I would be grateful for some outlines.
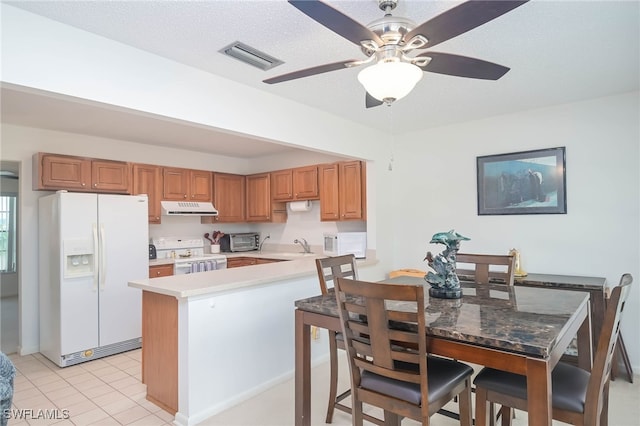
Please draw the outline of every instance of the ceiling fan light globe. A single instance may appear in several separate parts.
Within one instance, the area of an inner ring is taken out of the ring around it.
[[[402,62],[381,62],[363,69],[358,75],[358,79],[368,93],[373,97],[384,102],[388,99],[398,100],[404,97],[410,93],[421,78],[423,74],[422,70],[413,64]]]

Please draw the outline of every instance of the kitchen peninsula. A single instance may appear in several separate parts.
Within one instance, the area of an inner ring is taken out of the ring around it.
[[[317,294],[319,290],[315,259],[323,255],[263,252],[243,256],[278,259],[284,261],[229,269],[132,281],[128,285],[143,290],[142,313],[143,332],[142,355],[142,381],[147,387],[147,398],[167,411],[175,414],[175,423],[181,425],[193,425],[274,385],[291,377],[294,369],[294,324],[293,320],[294,301]],[[322,336],[313,347],[313,358],[317,359],[327,354],[328,346]],[[373,255],[358,261],[358,266],[366,274],[366,268],[377,263]]]

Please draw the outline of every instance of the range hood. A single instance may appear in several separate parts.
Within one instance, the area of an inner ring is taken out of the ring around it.
[[[218,212],[210,202],[199,202],[177,201],[161,201],[162,211],[163,215],[171,216],[175,215],[186,216],[217,216]]]

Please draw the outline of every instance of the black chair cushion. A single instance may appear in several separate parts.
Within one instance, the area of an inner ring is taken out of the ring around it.
[[[428,381],[428,400],[433,401],[443,396],[453,387],[468,377],[473,373],[473,369],[467,365],[462,363],[447,359],[429,356],[427,359]],[[420,385],[389,378],[367,371],[363,371],[361,378],[361,382],[360,387],[366,389],[407,401],[420,406],[421,400]],[[413,364],[402,363],[402,367],[412,370],[417,370],[418,366]]]
[[[590,376],[589,372],[572,365],[559,362],[552,372],[552,407],[579,413],[583,413],[585,404],[587,388]],[[474,382],[476,386],[497,392],[502,394],[511,395],[521,399],[527,399],[526,376],[485,368],[476,376]]]

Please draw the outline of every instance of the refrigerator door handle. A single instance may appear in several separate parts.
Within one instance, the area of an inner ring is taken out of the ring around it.
[[[95,223],[92,225],[93,237],[94,253],[93,257],[94,261],[93,268],[93,272],[94,277],[93,282],[93,286],[92,290],[96,292],[98,288],[99,270],[98,265],[99,265],[97,256],[98,252],[98,239],[97,226]]]
[[[106,255],[105,232],[104,225],[100,225],[100,273],[99,271],[100,278],[100,290],[104,291],[106,283]]]

